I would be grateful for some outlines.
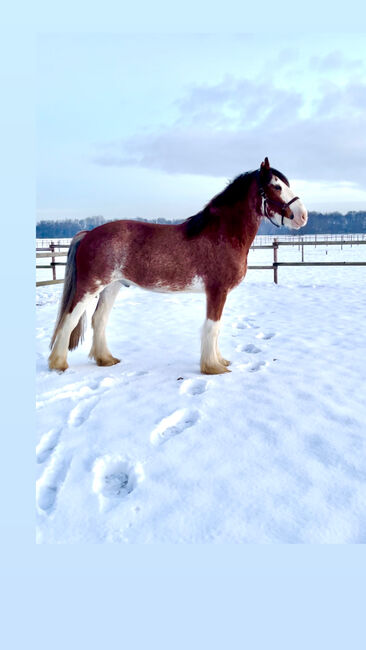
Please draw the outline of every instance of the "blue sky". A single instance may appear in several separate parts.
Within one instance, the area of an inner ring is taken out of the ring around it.
[[[102,215],[107,218],[146,217],[165,217],[184,218],[197,211],[232,178],[244,171],[257,167],[267,154],[272,164],[286,174],[309,209],[346,211],[366,208],[366,43],[363,35],[274,37],[216,35],[134,36],[96,33],[92,35],[47,35],[38,38],[37,136],[38,148],[37,175],[37,219]]]

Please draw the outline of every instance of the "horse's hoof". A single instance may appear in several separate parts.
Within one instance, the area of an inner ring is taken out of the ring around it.
[[[111,356],[112,357],[110,357],[106,359],[102,359],[100,358],[96,359],[96,362],[98,366],[111,366],[116,364],[120,362],[120,359],[116,358]]]
[[[221,358],[220,360],[220,364],[221,362],[224,366],[228,366],[231,365],[231,361],[227,360],[223,358]]]
[[[51,370],[55,370],[59,372],[63,372],[67,370],[69,366],[67,362],[68,361],[62,361],[58,359],[54,359],[56,360],[50,358],[49,361],[49,369]]]
[[[65,372],[68,368],[69,367],[67,363],[67,365],[63,367],[49,367],[49,369],[55,371],[59,373],[59,374]]]
[[[222,374],[227,373],[232,371],[227,368],[227,367],[221,364],[216,364],[218,365],[210,366],[201,366],[201,373],[204,374],[211,375]]]

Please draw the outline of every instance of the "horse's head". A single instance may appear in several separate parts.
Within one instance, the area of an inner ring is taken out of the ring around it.
[[[297,197],[291,189],[287,178],[280,172],[270,167],[268,158],[266,157],[259,170],[259,189],[262,199],[262,215],[267,217],[275,226],[284,225],[292,229],[298,229],[306,225],[308,218],[307,210],[299,197]]]

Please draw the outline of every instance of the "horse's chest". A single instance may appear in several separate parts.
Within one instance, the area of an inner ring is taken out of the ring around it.
[[[232,253],[222,257],[222,258],[214,271],[218,277],[227,287],[231,288],[237,285],[243,278],[245,276],[247,264],[246,256],[241,255],[233,251]]]

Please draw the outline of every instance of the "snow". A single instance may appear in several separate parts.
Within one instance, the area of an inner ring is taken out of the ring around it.
[[[110,318],[107,333],[110,350],[123,362],[103,369],[88,359],[91,332],[82,346],[68,355],[70,367],[63,375],[47,369],[48,348],[62,286],[44,287],[37,291],[37,543],[117,542],[122,543],[366,543],[365,316],[365,268],[279,269],[279,285],[272,284],[272,271],[249,271],[246,280],[229,295],[223,318],[219,345],[224,356],[232,360],[231,374],[205,377],[199,373],[200,329],[204,321],[205,298],[198,294],[156,294],[132,287],[121,289]],[[280,252],[279,260],[301,255],[292,249]],[[327,254],[341,260],[335,246]],[[255,265],[264,251],[253,251]],[[313,249],[320,260],[325,250]],[[353,254],[362,257],[363,245]]]

